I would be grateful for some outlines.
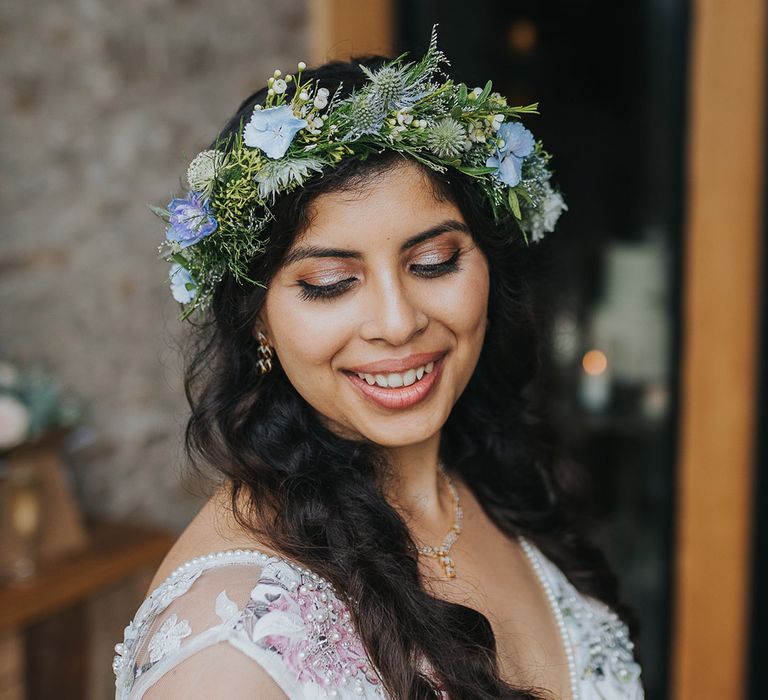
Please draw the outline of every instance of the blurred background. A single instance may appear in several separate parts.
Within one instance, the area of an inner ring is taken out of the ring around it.
[[[186,411],[181,380],[182,328],[166,284],[167,265],[154,255],[163,230],[146,205],[163,205],[177,192],[187,163],[274,69],[367,53],[423,52],[434,22],[456,78],[474,86],[490,78],[513,105],[539,101],[541,113],[527,123],[555,156],[556,179],[570,205],[557,230],[535,250],[538,303],[553,344],[545,374],[553,415],[564,442],[591,475],[589,529],[620,576],[624,598],[640,620],[639,650],[649,700],[767,698],[768,683],[759,663],[768,660],[766,548],[768,544],[768,381],[765,370],[768,297],[766,271],[766,9],[764,0],[561,0],[470,3],[458,0],[150,0],[120,3],[103,0],[0,0],[0,201],[5,218],[0,239],[0,700],[52,697],[100,699],[114,696],[111,657],[160,559],[202,504],[205,489],[186,473],[180,446]]]

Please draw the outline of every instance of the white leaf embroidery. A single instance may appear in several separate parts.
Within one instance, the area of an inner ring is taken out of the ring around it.
[[[178,649],[181,644],[181,639],[191,634],[191,628],[188,621],[184,619],[177,621],[177,616],[174,612],[163,622],[148,644],[149,654],[149,659],[151,663],[155,663]]]
[[[225,591],[221,591],[218,595],[215,602],[215,612],[223,622],[228,622],[238,617],[240,613],[238,606],[230,599],[228,597]]]

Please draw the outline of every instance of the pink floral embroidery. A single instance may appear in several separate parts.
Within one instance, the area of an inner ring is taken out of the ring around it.
[[[329,584],[323,579],[302,573],[294,590],[286,590],[286,586],[280,586],[278,595],[261,591],[267,602],[265,614],[260,622],[265,623],[270,618],[269,628],[274,629],[275,616],[286,617],[284,628],[292,631],[285,634],[273,632],[262,637],[260,641],[279,652],[287,667],[291,669],[302,683],[315,683],[323,687],[335,686],[339,687],[351,683],[360,684],[360,672],[371,685],[378,685],[380,681],[371,667],[361,640],[354,629],[348,609],[335,595]]]

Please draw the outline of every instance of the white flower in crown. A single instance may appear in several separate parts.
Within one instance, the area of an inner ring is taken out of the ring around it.
[[[188,270],[178,263],[173,263],[169,272],[170,285],[173,298],[178,302],[186,304],[192,301],[196,297],[195,283]]]
[[[223,164],[225,159],[224,154],[219,151],[213,150],[207,150],[200,153],[193,159],[188,168],[187,173],[187,181],[191,190],[203,193],[207,196],[212,188],[217,174]]]
[[[281,191],[285,191],[291,184],[300,185],[313,172],[322,172],[322,165],[319,161],[309,158],[270,161],[264,165],[254,177],[259,184],[259,195],[265,201],[269,199],[274,202],[276,195]]]
[[[569,210],[561,193],[553,191],[548,182],[546,186],[549,190],[549,194],[540,205],[542,209],[542,226],[544,231],[549,233],[554,232],[556,224],[563,211]]]
[[[547,180],[542,185],[543,195],[536,207],[526,210],[526,215],[523,222],[525,230],[529,233],[533,242],[539,242],[544,238],[545,234],[553,232],[557,222],[563,211],[567,212],[568,208],[560,192],[555,191]]]
[[[313,102],[314,107],[317,109],[323,109],[327,106],[328,102],[329,90],[326,88],[319,88]]]

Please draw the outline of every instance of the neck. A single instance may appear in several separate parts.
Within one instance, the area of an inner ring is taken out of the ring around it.
[[[404,518],[415,538],[429,544],[441,541],[448,529],[454,524],[454,509],[452,497],[444,480],[438,473],[438,457],[439,433],[425,442],[391,450],[389,454],[392,467],[391,477],[385,485],[385,494],[389,502]]]

